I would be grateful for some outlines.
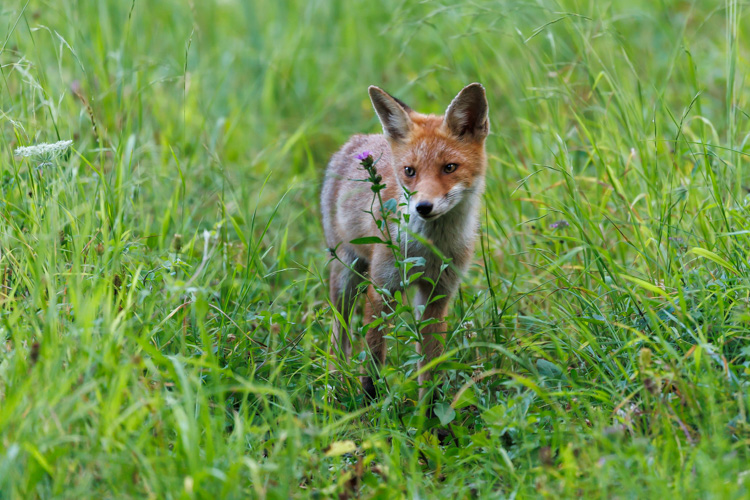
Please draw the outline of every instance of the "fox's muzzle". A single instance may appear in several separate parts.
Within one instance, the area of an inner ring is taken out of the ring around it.
[[[423,218],[429,216],[433,208],[433,204],[429,201],[419,201],[415,207],[418,214]]]

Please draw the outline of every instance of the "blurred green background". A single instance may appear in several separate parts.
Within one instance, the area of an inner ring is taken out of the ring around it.
[[[222,497],[469,497],[740,498],[748,496],[749,273],[748,158],[747,9],[738,1],[299,1],[8,1],[0,5],[0,215],[0,339],[0,496],[9,498],[114,496],[163,498]],[[367,409],[354,376],[367,357],[356,350],[349,377],[330,377],[325,369],[331,314],[325,280],[328,258],[319,221],[318,195],[327,159],[351,134],[380,131],[366,89],[377,84],[421,112],[441,113],[460,88],[473,81],[484,83],[490,104],[489,169],[478,252],[449,316],[451,360],[442,365],[440,417],[429,419],[416,407],[415,358],[408,316],[395,323],[386,378],[388,396]],[[72,139],[72,148],[50,161],[13,154],[17,147]],[[433,432],[448,427],[451,438],[440,443]]]

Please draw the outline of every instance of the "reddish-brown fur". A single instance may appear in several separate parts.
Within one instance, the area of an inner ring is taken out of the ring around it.
[[[442,344],[435,336],[444,336],[446,327],[444,321],[450,299],[458,288],[461,274],[470,263],[477,227],[477,216],[486,171],[485,139],[489,131],[488,111],[484,90],[478,83],[466,87],[453,101],[444,116],[425,115],[415,112],[376,87],[370,87],[370,96],[384,129],[384,135],[354,135],[330,160],[322,192],[321,205],[326,241],[340,259],[331,262],[330,293],[332,303],[347,322],[355,301],[356,288],[365,276],[370,282],[366,293],[365,321],[369,322],[392,307],[376,289],[385,289],[392,293],[401,288],[401,280],[392,250],[382,244],[354,245],[349,241],[368,236],[384,237],[370,212],[380,214],[380,208],[368,182],[361,182],[368,177],[355,156],[367,149],[377,161],[375,167],[386,187],[381,193],[383,200],[395,199],[409,215],[409,225],[392,222],[388,225],[392,238],[401,233],[400,248],[405,257],[423,257],[425,266],[417,266],[411,271],[424,273],[417,282],[417,303],[424,306],[423,317],[440,320],[423,327],[418,352],[423,354],[420,369],[442,352]],[[385,363],[387,349],[383,329],[368,329],[366,341],[374,360],[380,365]],[[339,348],[347,359],[351,354],[351,345],[343,324],[335,320],[332,335],[332,347]],[[419,242],[420,237],[426,240],[451,262],[450,268],[440,268],[444,261],[430,247]],[[419,377],[421,398],[431,378],[430,372],[425,370]],[[365,376],[363,383],[366,392],[372,396],[376,392],[372,380]],[[429,213],[420,215],[415,207],[427,203],[433,207]],[[415,174],[410,177],[404,167],[413,167]],[[403,189],[415,193],[407,200]],[[459,165],[454,171],[449,171],[448,164]],[[426,277],[436,283],[434,289]]]

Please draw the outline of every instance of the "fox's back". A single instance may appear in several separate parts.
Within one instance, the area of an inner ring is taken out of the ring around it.
[[[332,157],[327,168],[321,195],[321,208],[326,241],[329,248],[334,248],[343,243],[348,246],[348,242],[354,239],[379,234],[372,215],[366,212],[379,213],[379,206],[373,204],[375,197],[365,172],[356,156],[364,151],[369,151],[376,161],[375,167],[386,187],[381,193],[383,200],[398,197],[397,183],[393,171],[391,150],[386,138],[378,133],[370,135],[355,135],[336,153]]]

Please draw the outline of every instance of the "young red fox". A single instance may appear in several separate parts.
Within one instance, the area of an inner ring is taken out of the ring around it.
[[[384,130],[384,135],[355,135],[331,158],[323,185],[321,207],[327,244],[341,260],[331,261],[330,280],[330,301],[347,322],[364,274],[370,282],[367,290],[365,321],[369,322],[392,310],[393,304],[376,290],[389,290],[391,296],[404,285],[393,252],[385,243],[351,244],[352,240],[372,236],[383,238],[386,228],[379,228],[372,214],[382,219],[379,203],[368,182],[361,181],[367,177],[356,156],[367,150],[376,161],[375,168],[385,187],[381,192],[382,201],[396,199],[399,213],[407,212],[409,216],[401,231],[400,246],[403,257],[422,257],[425,264],[412,267],[410,273],[423,273],[414,283],[417,287],[417,306],[424,306],[421,320],[436,319],[423,327],[418,352],[422,354],[421,368],[442,352],[442,343],[435,336],[445,337],[446,326],[444,320],[450,300],[459,287],[461,275],[470,263],[478,224],[478,211],[483,190],[486,166],[485,140],[489,132],[488,105],[482,84],[474,83],[464,88],[452,101],[443,117],[418,113],[377,87],[371,86],[368,93]],[[382,328],[371,328],[366,335],[366,341],[375,363],[382,366],[386,359],[386,344]],[[351,354],[351,344],[345,329],[337,320],[332,331],[332,351],[341,350],[348,361]],[[419,376],[420,398],[425,395],[432,374],[425,372]],[[364,392],[372,398],[376,395],[375,385],[369,377],[362,378]],[[452,264],[446,267],[438,254],[419,240],[430,242]],[[392,236],[399,232],[398,223],[389,216],[388,229]]]

